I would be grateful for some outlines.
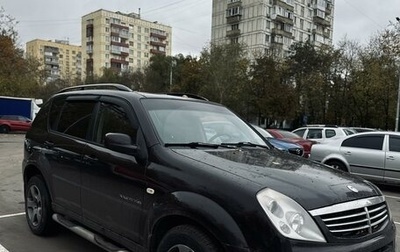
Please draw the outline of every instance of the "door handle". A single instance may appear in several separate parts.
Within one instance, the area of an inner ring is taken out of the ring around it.
[[[390,160],[395,160],[394,156],[389,156],[385,159]]]
[[[348,151],[344,153],[344,155],[349,156],[351,156],[351,152],[349,151]]]

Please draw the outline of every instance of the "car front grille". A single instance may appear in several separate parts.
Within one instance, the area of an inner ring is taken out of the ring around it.
[[[301,156],[303,155],[303,149],[299,148],[292,148],[288,149],[288,151],[289,153]]]
[[[314,210],[310,212],[313,216],[318,216],[332,235],[338,238],[360,238],[379,231],[387,222],[389,218],[389,212],[384,197],[374,197],[372,198],[364,199],[340,204],[320,209]]]

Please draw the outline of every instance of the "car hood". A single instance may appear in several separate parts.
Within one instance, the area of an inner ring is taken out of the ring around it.
[[[231,176],[239,177],[243,180],[251,181],[254,186],[254,193],[264,188],[269,188],[282,193],[294,199],[306,209],[310,210],[334,204],[373,196],[380,195],[380,191],[370,183],[360,178],[305,159],[281,153],[279,151],[256,148],[226,149],[211,150],[191,149],[173,149],[177,153],[191,159],[191,163],[194,160],[223,171]]]

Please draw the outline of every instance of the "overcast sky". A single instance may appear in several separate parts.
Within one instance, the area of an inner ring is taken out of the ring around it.
[[[211,22],[212,0],[88,0],[0,0],[0,5],[4,8],[5,12],[15,18],[19,23],[16,28],[19,34],[19,43],[23,48],[25,43],[34,39],[52,40],[57,39],[68,39],[72,45],[80,45],[81,37],[81,17],[91,12],[102,9],[127,13],[133,12],[138,13],[140,9],[142,19],[158,22],[172,27],[173,38],[172,43],[172,54],[197,55],[210,42],[211,32]],[[390,21],[396,22],[396,17],[400,15],[400,0],[335,0],[334,27],[334,44],[346,37],[364,43],[373,35],[387,27]]]

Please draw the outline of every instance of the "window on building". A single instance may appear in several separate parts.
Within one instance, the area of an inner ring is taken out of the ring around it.
[[[109,27],[105,27],[105,32],[107,32],[107,34],[110,30],[110,28]]]
[[[133,58],[129,58],[129,62],[132,63],[133,63]]]
[[[109,24],[110,23],[110,19],[109,18],[105,18],[106,25],[107,24]]]
[[[129,42],[129,46],[134,46],[134,42],[130,41]]]
[[[105,45],[105,50],[108,51],[109,51],[110,47],[109,45]]]

